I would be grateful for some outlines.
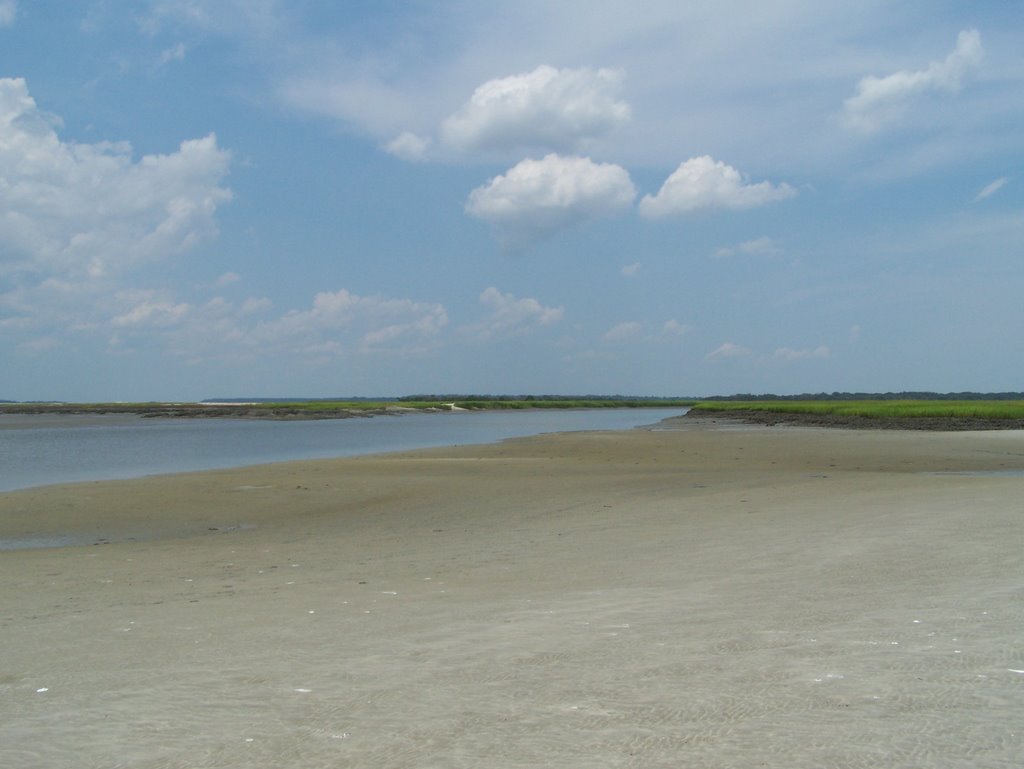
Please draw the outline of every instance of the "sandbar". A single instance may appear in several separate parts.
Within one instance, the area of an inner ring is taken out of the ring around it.
[[[711,425],[698,420],[664,429],[548,435],[488,445],[40,488],[0,494],[0,569],[0,766],[16,769],[116,767],[579,767],[1012,767],[1024,753],[1024,567],[1024,432],[919,432]]]

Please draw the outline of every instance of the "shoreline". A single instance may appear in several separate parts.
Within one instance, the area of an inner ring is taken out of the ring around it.
[[[149,420],[126,414],[33,415],[29,416],[0,415],[0,457],[10,457],[0,470],[0,492],[55,484],[136,478],[165,474],[249,466],[304,459],[331,458],[465,444],[484,444],[514,436],[578,430],[629,429],[679,413],[682,409],[652,409],[586,409],[449,412],[407,413],[400,419],[377,422],[365,418],[337,423],[333,420]],[[40,427],[39,433],[18,433]]]
[[[668,428],[551,434],[495,443],[0,493],[0,537],[69,534],[94,537],[89,545],[0,552],[0,628],[6,637],[0,679],[0,764],[20,769],[123,765],[171,769],[221,766],[504,767],[766,766],[770,769],[808,769],[821,766],[1012,765],[1024,746],[1016,721],[1023,705],[1019,534],[1023,478],[933,473],[1024,470],[1024,432],[859,431],[704,424],[683,417]]]
[[[50,415],[69,417],[104,416],[121,416],[148,419],[232,419],[301,420],[339,419],[381,416],[395,416],[412,411],[441,412],[453,410],[444,407],[415,409],[399,405],[377,408],[300,409],[283,406],[252,404],[219,404],[181,403],[177,404],[107,404],[85,407],[80,404],[0,404],[0,415],[19,416],[30,418]]]
[[[121,418],[130,419],[230,419],[276,421],[309,421],[396,416],[411,413],[486,412],[507,410],[498,408],[465,409],[451,402],[429,407],[406,407],[397,402],[393,405],[369,408],[301,408],[272,404],[247,403],[227,404],[181,403],[134,404],[99,404],[87,406],[75,404],[0,403],[0,417],[23,417],[25,421],[13,423],[14,428],[31,426],[32,420],[51,417],[55,419]],[[968,417],[875,417],[754,410],[737,408],[711,411],[690,409],[687,414],[691,420],[771,426],[805,426],[868,430],[969,431],[1024,429],[1024,419]],[[599,408],[662,408],[656,404],[645,406],[619,406],[613,403]],[[596,407],[565,406],[555,410],[582,410]],[[547,411],[545,407],[526,407],[515,411]]]

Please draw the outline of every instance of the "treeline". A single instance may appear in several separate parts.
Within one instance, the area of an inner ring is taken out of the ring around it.
[[[946,393],[911,391],[875,393],[852,392],[808,393],[795,395],[757,394],[739,394],[724,396],[710,396],[699,399],[706,401],[883,401],[911,400],[964,401],[981,400],[986,401],[1009,400],[1024,400],[1024,392],[1006,392],[992,393],[964,392]]]

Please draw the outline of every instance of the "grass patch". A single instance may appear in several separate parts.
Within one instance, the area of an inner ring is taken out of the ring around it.
[[[692,410],[704,412],[753,411],[759,412],[789,414],[828,415],[884,419],[901,418],[939,418],[995,420],[1014,419],[1024,419],[1024,401],[984,400],[951,401],[939,400],[898,400],[888,401],[866,400],[857,401],[706,401],[695,404]]]

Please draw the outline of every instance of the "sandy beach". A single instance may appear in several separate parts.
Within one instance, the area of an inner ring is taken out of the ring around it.
[[[692,419],[665,423],[669,429],[551,435],[480,446],[33,489],[0,494],[0,539],[8,544],[62,542],[67,546],[0,551],[0,765],[12,769],[254,767],[560,767],[773,767],[1018,767],[1024,751],[1024,431],[974,432],[851,431],[803,427],[742,426]]]

